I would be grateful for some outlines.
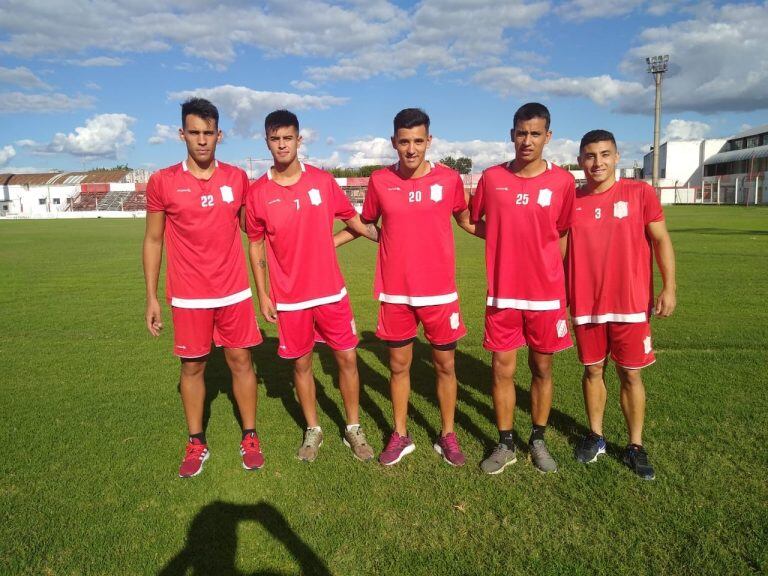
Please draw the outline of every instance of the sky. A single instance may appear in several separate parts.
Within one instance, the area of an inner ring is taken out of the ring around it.
[[[575,162],[581,135],[594,128],[611,129],[619,143],[623,166],[640,165],[653,139],[654,78],[646,71],[645,56],[669,53],[670,63],[663,85],[662,140],[729,137],[747,128],[768,123],[768,2],[692,2],[684,0],[567,1],[403,0],[305,0],[250,2],[243,0],[182,0],[0,0],[0,172],[71,171],[123,164],[152,171],[183,160],[186,152],[178,137],[181,102],[194,95],[208,98],[219,108],[224,139],[217,150],[218,159],[245,167],[256,177],[270,165],[263,132],[263,117],[276,108],[288,108],[298,114],[304,143],[299,153],[308,162],[328,168],[387,163],[395,158],[389,139],[394,115],[404,107],[421,107],[431,115],[433,141],[429,157],[436,160],[449,155],[471,157],[476,171],[513,157],[509,134],[515,109],[527,101],[539,101],[551,110],[553,135],[544,156],[558,163]]]

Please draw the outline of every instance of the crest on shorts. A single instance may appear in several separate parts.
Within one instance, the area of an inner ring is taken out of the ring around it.
[[[645,354],[649,354],[653,351],[652,350],[651,336],[647,336],[643,341],[644,351]]]
[[[322,201],[321,195],[319,189],[313,188],[308,191],[309,198],[312,205],[320,205]]]
[[[566,320],[561,319],[556,322],[556,329],[558,338],[563,338],[568,332]]]
[[[458,329],[460,324],[459,313],[457,312],[453,312],[450,316],[450,320],[449,318],[451,329],[456,330]]]
[[[619,201],[614,203],[614,217],[619,219],[624,218],[628,216],[628,203],[625,201]]]
[[[226,185],[220,187],[220,191],[222,199],[225,202],[230,203],[234,201],[232,188]]]
[[[440,184],[433,184],[430,188],[430,199],[434,202],[440,202],[443,196],[442,194],[443,188]]]
[[[550,206],[551,202],[552,195],[552,191],[548,188],[544,188],[539,190],[538,195],[537,202],[540,206],[545,207]]]

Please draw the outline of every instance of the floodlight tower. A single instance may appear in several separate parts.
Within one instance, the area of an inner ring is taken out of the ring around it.
[[[655,95],[655,112],[654,135],[652,174],[652,184],[655,189],[658,189],[659,183],[659,137],[661,114],[661,95],[663,74],[668,70],[669,55],[660,55],[646,58],[646,62],[648,66],[647,72],[653,74],[656,88]]]

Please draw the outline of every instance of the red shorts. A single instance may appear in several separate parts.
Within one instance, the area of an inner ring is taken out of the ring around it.
[[[238,303],[218,308],[192,309],[172,307],[172,314],[174,329],[174,355],[183,358],[199,358],[210,353],[211,340],[216,346],[228,348],[246,348],[260,344],[263,340],[257,324],[252,298],[248,298]]]
[[[354,319],[348,296],[344,296],[341,301],[293,311],[277,311],[278,323],[279,346],[278,353],[280,357],[288,359],[298,358],[312,351],[315,342],[324,342],[332,349],[338,351],[354,349],[359,342]]]
[[[631,323],[608,322],[601,324],[592,323],[574,326],[579,359],[583,365],[590,365],[602,363],[608,355],[620,366],[627,369],[639,369],[654,363],[655,359],[652,347],[650,326],[649,322]]]
[[[397,342],[416,338],[419,322],[423,325],[425,337],[433,345],[444,345],[454,343],[466,334],[466,329],[461,316],[458,299],[450,303],[437,305],[416,307],[405,304],[397,304],[381,302],[376,332],[376,336],[383,340]]]
[[[485,319],[485,334],[483,347],[493,352],[505,352],[519,348],[527,344],[534,351],[542,353],[554,353],[570,348],[573,344],[568,329],[565,309],[535,311],[506,308],[502,309],[487,305]]]

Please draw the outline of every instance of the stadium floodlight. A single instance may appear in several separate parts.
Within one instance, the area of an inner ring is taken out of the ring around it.
[[[647,72],[653,74],[656,88],[655,97],[655,112],[654,135],[652,174],[652,183],[654,188],[658,189],[659,183],[659,157],[660,153],[659,149],[660,145],[659,140],[660,123],[661,119],[661,94],[663,74],[668,70],[669,55],[659,55],[646,58]]]

